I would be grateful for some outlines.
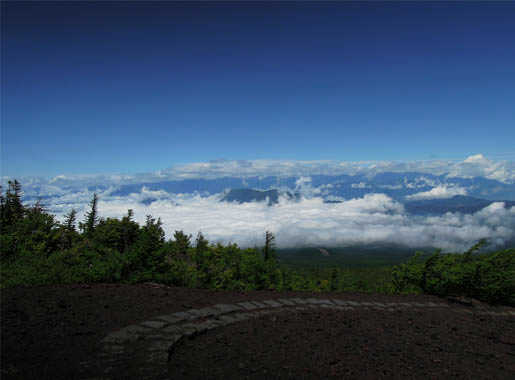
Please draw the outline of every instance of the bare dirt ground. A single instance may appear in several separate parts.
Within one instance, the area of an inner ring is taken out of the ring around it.
[[[1,379],[80,379],[80,363],[98,353],[101,340],[111,332],[125,326],[142,322],[157,316],[222,303],[231,303],[293,297],[329,298],[362,302],[432,302],[449,304],[449,308],[414,308],[392,312],[382,312],[364,308],[343,311],[329,310],[307,310],[292,314],[268,315],[215,329],[185,341],[177,347],[166,373],[155,376],[160,379],[235,378],[303,378],[310,379],[329,378],[439,378],[502,379],[515,378],[515,316],[485,315],[485,311],[502,312],[515,310],[507,307],[495,307],[474,302],[468,305],[424,295],[394,296],[347,293],[314,293],[257,291],[244,293],[155,286],[151,285],[92,284],[13,288],[1,290]],[[133,378],[129,362],[127,368],[113,377],[122,379]]]

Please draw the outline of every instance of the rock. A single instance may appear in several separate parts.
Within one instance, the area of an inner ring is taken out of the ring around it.
[[[456,303],[466,306],[480,308],[485,308],[485,307],[482,302],[479,301],[475,299],[463,296],[450,296],[446,298],[449,302]]]

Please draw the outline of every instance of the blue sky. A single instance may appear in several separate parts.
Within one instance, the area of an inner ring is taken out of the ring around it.
[[[364,160],[423,160],[435,158],[463,158],[479,152],[490,158],[515,159],[515,3],[344,3],[182,3],[2,2],[2,116],[1,145],[2,175],[12,176],[93,173],[133,173],[162,169],[175,164],[219,159]]]

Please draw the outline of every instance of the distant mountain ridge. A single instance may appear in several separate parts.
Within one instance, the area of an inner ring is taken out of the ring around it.
[[[453,213],[472,214],[490,205],[495,202],[500,202],[459,195],[453,196],[455,197],[444,199],[434,199],[411,201],[404,203],[405,210],[409,213],[416,215],[441,215],[449,212]],[[515,206],[515,201],[503,201],[505,209]]]
[[[327,200],[334,200],[334,198],[341,198],[345,199],[358,198],[370,193],[382,193],[401,201],[406,197],[422,192],[427,192],[438,186],[445,186],[465,189],[468,196],[483,199],[500,201],[504,200],[515,201],[515,185],[481,177],[467,178],[448,177],[444,175],[437,176],[432,174],[413,172],[398,173],[394,172],[383,172],[370,177],[365,175],[314,175],[307,177],[283,177],[275,176],[242,178],[238,177],[227,177],[211,179],[190,179],[169,181],[137,183],[117,186],[109,195],[116,196],[123,196],[141,192],[143,188],[153,191],[161,190],[170,193],[192,193],[197,192],[203,195],[211,195],[234,189],[249,189],[265,191],[275,189],[293,191],[302,191],[301,179],[308,179],[307,184],[314,189],[318,189],[319,196]]]
[[[75,204],[73,194],[84,194],[79,196],[86,203],[94,191],[104,199],[113,197],[120,198],[135,195],[141,204],[148,206],[156,201],[168,199],[171,194],[197,194],[202,197],[222,194],[225,198],[229,192],[236,189],[245,189],[253,191],[273,191],[268,194],[271,204],[277,203],[277,196],[274,190],[279,194],[294,195],[292,199],[297,199],[301,196],[308,198],[317,197],[322,198],[327,203],[336,203],[350,199],[361,198],[368,194],[384,194],[397,201],[407,205],[409,212],[422,215],[431,214],[440,214],[450,210],[468,213],[481,209],[489,201],[504,201],[508,205],[515,200],[515,185],[481,177],[467,178],[449,177],[445,174],[437,175],[419,172],[382,172],[374,174],[357,174],[353,175],[343,174],[333,175],[240,177],[232,176],[217,178],[206,178],[141,182],[122,184],[92,183],[78,182],[74,184],[68,182],[59,187],[55,184],[29,183],[23,187],[24,191],[23,201],[34,202],[39,199],[50,205],[59,205],[56,210],[68,204]],[[248,201],[248,197],[260,201],[264,200],[261,194],[251,192],[238,195],[230,195],[227,201]],[[434,194],[430,193],[441,188],[450,194]],[[453,199],[452,195],[461,195],[480,200],[460,198]]]
[[[221,201],[230,202],[244,203],[253,202],[260,202],[268,200],[268,205],[270,205],[278,203],[279,193],[276,189],[264,191],[249,189],[232,189],[223,197]]]
[[[289,192],[285,192],[281,194],[277,189],[268,190],[264,191],[263,190],[245,189],[231,189],[220,201],[231,202],[243,203],[254,202],[260,202],[268,200],[268,206],[278,203],[280,195],[284,195],[289,199],[297,198],[300,196],[298,194],[294,195]]]

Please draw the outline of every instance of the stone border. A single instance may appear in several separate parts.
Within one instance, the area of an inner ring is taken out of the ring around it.
[[[302,298],[280,298],[280,299],[260,301],[248,301],[231,304],[218,304],[198,309],[192,309],[159,316],[135,325],[130,325],[109,334],[101,341],[102,348],[94,362],[104,368],[104,375],[108,376],[114,372],[114,366],[124,362],[130,354],[127,349],[128,343],[139,342],[144,344],[144,354],[148,362],[153,363],[154,367],[165,367],[167,362],[171,360],[175,350],[182,340],[201,334],[213,329],[264,315],[289,312],[295,312],[322,308],[336,310],[344,312],[357,308],[391,312],[415,308],[449,308],[449,304],[428,302],[424,303],[410,302],[359,302],[334,299]],[[472,314],[499,316],[515,316],[515,311],[500,312],[480,311],[474,311],[462,308],[453,308],[450,310]],[[91,361],[81,363],[83,369],[91,366]],[[146,378],[145,374],[138,374],[138,378]]]

